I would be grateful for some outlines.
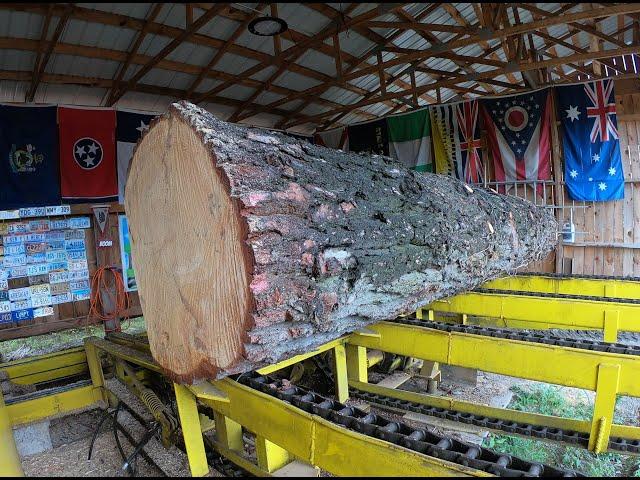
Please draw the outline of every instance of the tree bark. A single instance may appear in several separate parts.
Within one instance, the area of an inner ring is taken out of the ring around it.
[[[557,225],[552,213],[527,201],[471,186],[448,176],[418,173],[387,157],[348,153],[318,146],[277,133],[226,123],[188,102],[178,102],[154,122],[134,152],[126,189],[126,206],[139,289],[153,356],[173,380],[186,383],[252,370],[313,349],[323,343],[376,322],[409,313],[438,299],[462,292],[545,256],[555,246]]]

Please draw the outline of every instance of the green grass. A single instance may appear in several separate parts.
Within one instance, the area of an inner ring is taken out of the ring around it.
[[[55,332],[48,334],[4,341],[0,342],[0,361],[9,361],[29,356],[45,354],[82,345],[84,338],[90,336],[104,336],[104,330],[102,326],[98,325]],[[124,321],[122,325],[122,331],[133,334],[138,333],[146,329],[143,316]]]
[[[605,453],[596,455],[584,449],[564,445],[499,434],[490,434],[484,442],[483,446],[530,461],[544,463],[561,468],[576,470],[590,476],[640,476],[640,464],[636,458],[613,453]],[[561,388],[553,386],[535,386],[531,388],[513,387],[514,396],[508,408],[529,412],[587,420],[591,418],[593,406],[589,401],[579,399],[570,401],[563,395]]]

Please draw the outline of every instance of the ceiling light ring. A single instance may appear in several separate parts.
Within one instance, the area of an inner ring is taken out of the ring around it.
[[[288,26],[287,22],[280,18],[271,16],[262,16],[251,21],[247,27],[252,34],[260,36],[272,36],[279,35],[288,30]]]

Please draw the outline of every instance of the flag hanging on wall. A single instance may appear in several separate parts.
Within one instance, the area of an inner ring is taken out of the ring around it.
[[[423,109],[414,112],[387,117],[387,121],[389,141],[389,150],[392,157],[398,160],[406,166],[422,172],[434,172],[431,151],[431,128],[428,109]]]
[[[28,207],[46,206],[60,204],[60,195],[58,149],[58,133],[56,119],[56,106],[33,107],[29,106],[6,106],[0,106],[0,210]]]
[[[339,128],[314,134],[314,144],[324,146],[329,148],[338,149],[345,151],[349,151],[348,128]]]
[[[142,135],[149,127],[150,121],[157,115],[139,113],[130,111],[118,110],[116,114],[116,120],[117,124],[116,131],[117,165],[118,189],[118,199],[119,203],[124,204],[124,189],[126,182],[128,168],[132,157],[134,148],[137,142]]]
[[[551,174],[550,121],[550,96],[548,88],[523,94],[493,99],[480,99],[480,105],[490,150],[493,158],[496,180],[508,182],[519,181],[531,182],[550,179]],[[536,187],[539,194],[544,190],[541,184]],[[498,190],[504,192],[504,187]]]
[[[61,193],[64,200],[73,203],[100,201],[116,201],[118,193],[115,150],[115,137],[116,115],[114,110],[59,107],[58,112],[60,155]]]
[[[477,183],[482,182],[484,173],[480,152],[481,143],[478,124],[478,102],[474,100],[453,104],[447,104],[430,107],[430,110],[435,157],[436,173],[448,174],[469,183]]]
[[[564,179],[569,196],[574,200],[587,201],[602,201],[624,199],[624,179],[619,142],[613,80],[602,80],[589,83],[557,87],[558,109],[558,117],[561,121],[563,133],[563,150],[565,162]]]
[[[389,150],[387,124],[386,119],[382,118],[371,122],[355,125],[348,125],[349,150],[353,152],[364,152],[382,155],[389,155]]]

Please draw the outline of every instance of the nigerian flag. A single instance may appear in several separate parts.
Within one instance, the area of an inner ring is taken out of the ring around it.
[[[427,108],[404,114],[387,117],[389,142],[389,148],[391,156],[404,164],[408,167],[423,172],[433,172],[433,166],[431,148],[431,132],[429,112]]]

